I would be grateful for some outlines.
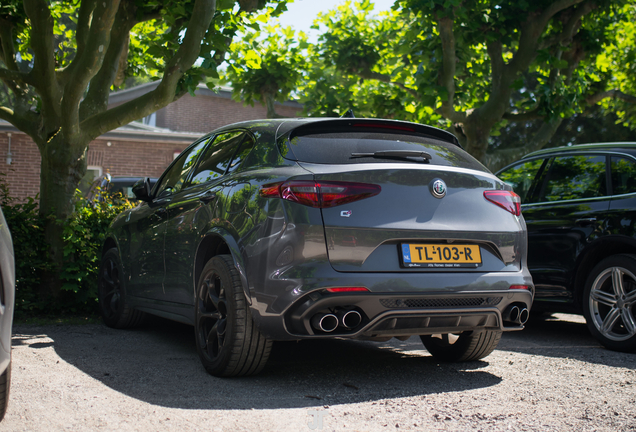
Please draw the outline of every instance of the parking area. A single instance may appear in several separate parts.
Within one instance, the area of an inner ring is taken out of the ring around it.
[[[10,405],[0,431],[173,430],[188,431],[276,430],[281,431],[380,431],[393,430],[462,431],[470,430],[533,431],[632,431],[636,430],[636,355],[606,351],[590,336],[581,317],[559,314],[540,319],[533,318],[525,331],[505,334],[497,350],[481,362],[440,364],[427,353],[418,338],[382,343],[335,340],[277,344],[264,372],[254,377],[222,379],[206,375],[197,355],[192,327],[152,318],[143,327],[132,331],[117,331],[101,325],[14,326],[13,369]]]

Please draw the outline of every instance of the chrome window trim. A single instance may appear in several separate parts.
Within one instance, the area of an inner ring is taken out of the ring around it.
[[[607,196],[588,198],[582,198],[569,200],[549,201],[521,204],[521,207],[524,208],[530,206],[542,206],[559,204],[570,203],[576,203],[587,202],[600,201],[607,200],[613,197],[613,195],[605,195]]]

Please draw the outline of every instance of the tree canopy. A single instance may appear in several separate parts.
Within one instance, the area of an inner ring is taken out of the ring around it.
[[[151,114],[189,92],[193,93],[198,83],[211,81],[218,77],[216,69],[223,62],[236,34],[249,28],[258,30],[261,15],[276,16],[286,9],[286,0],[80,0],[4,0],[0,6],[0,80],[4,83],[5,95],[0,100],[0,117],[30,136],[37,145],[41,155],[40,214],[54,215],[46,229],[47,241],[51,244],[54,262],[61,262],[61,225],[54,220],[65,220],[73,210],[72,197],[86,170],[86,150],[90,141],[108,131]],[[108,104],[109,93],[124,82],[125,77],[146,77],[160,82],[155,89],[133,100],[109,109]]]
[[[391,11],[375,15],[371,1],[350,1],[320,16],[314,25],[322,30],[318,43],[307,48],[302,76],[297,79],[297,96],[304,104],[308,115],[340,115],[350,108],[360,115],[401,119],[437,125],[455,133],[468,151],[494,169],[528,152],[544,146],[564,119],[586,110],[589,106],[602,102],[605,109],[616,112],[621,121],[631,125],[635,90],[633,86],[634,5],[626,1],[591,0],[396,0]],[[531,121],[539,125],[533,137],[521,147],[488,151],[492,136],[508,124]],[[267,53],[267,41],[261,41],[255,52]],[[241,77],[233,76],[233,85],[241,81]]]

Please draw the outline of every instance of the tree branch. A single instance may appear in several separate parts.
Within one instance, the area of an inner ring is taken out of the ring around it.
[[[485,155],[482,161],[490,170],[494,172],[515,161],[529,153],[543,148],[553,136],[563,120],[559,117],[543,123],[538,131],[534,136],[531,141],[524,146],[500,150]]]
[[[80,121],[98,113],[106,110],[111,86],[117,73],[121,56],[129,36],[131,30],[137,22],[135,19],[135,11],[129,9],[130,3],[126,2],[120,4],[120,7],[115,17],[111,33],[111,39],[100,69],[91,80],[87,94],[80,106]]]
[[[503,58],[502,49],[502,45],[501,41],[491,41],[487,43],[487,51],[490,58],[492,74],[492,87],[495,88],[500,86],[503,75],[505,63]]]
[[[455,37],[453,31],[453,19],[449,17],[438,18],[438,29],[442,43],[443,60],[442,61],[442,69],[439,76],[439,84],[447,90],[447,100],[442,102],[441,108],[439,110],[443,116],[453,122],[463,122],[466,116],[465,113],[459,113],[455,111],[454,106],[455,87],[456,59],[456,54]]]
[[[13,37],[13,28],[14,26],[10,21],[0,18],[0,42],[1,44],[0,48],[1,58],[8,70],[15,71],[19,70],[16,62]]]
[[[81,56],[76,56],[73,60],[74,65],[70,68],[70,74],[68,78],[69,85],[65,86],[64,94],[61,105],[64,113],[62,126],[69,137],[80,133],[79,103],[90,81],[99,71],[110,42],[110,35],[114,20],[119,7],[119,0],[112,0],[108,2],[98,0],[93,4],[82,2],[81,7],[89,7],[92,11],[93,16],[90,22],[90,27],[85,47]]]
[[[174,101],[184,93],[177,94],[176,89],[180,79],[196,60],[200,52],[201,43],[209,27],[216,8],[216,0],[196,0],[184,39],[176,53],[167,63],[163,78],[156,89],[138,98],[108,110],[89,117],[82,121],[81,126],[84,135],[90,140],[106,132],[140,118],[144,117]]]
[[[29,73],[20,72],[19,70],[11,70],[0,67],[0,79],[9,85],[10,85],[10,82],[21,82],[29,84],[33,84],[31,77]]]
[[[86,49],[86,42],[89,36],[90,27],[95,5],[95,1],[85,1],[80,4],[80,6],[76,31],[76,45],[77,43],[76,57],[81,57]]]
[[[584,0],[559,0],[552,3],[541,13],[529,13],[521,28],[519,43],[519,48],[507,66],[507,75],[513,79],[519,71],[525,70],[532,61],[536,55],[537,49],[539,46],[539,40],[550,20],[559,12],[583,1]]]
[[[594,105],[600,102],[604,99],[609,98],[613,98],[622,100],[629,103],[636,104],[636,97],[628,94],[624,93],[618,89],[609,90],[597,93],[586,98],[586,103],[589,105]]]
[[[30,73],[33,85],[41,96],[44,118],[56,124],[61,114],[59,105],[62,95],[62,90],[56,83],[55,68],[53,27],[54,23],[47,4],[46,0],[24,0],[23,4],[26,13],[32,25],[30,44],[34,54],[34,65]]]
[[[10,123],[20,130],[26,133],[34,139],[39,146],[39,137],[38,133],[39,115],[32,111],[28,111],[20,115],[8,107],[0,106],[0,119],[4,120]]]
[[[547,39],[540,43],[538,49],[544,49],[552,46],[556,44],[562,44],[563,42],[571,40],[579,29],[581,25],[581,18],[591,12],[596,6],[593,1],[587,0],[579,7],[577,7],[564,25],[562,32]]]

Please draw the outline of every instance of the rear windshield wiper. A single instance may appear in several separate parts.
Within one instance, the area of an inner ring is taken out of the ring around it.
[[[423,151],[413,150],[382,150],[371,153],[351,153],[352,158],[364,157],[385,158],[395,158],[404,159],[417,158],[421,158],[427,161],[432,159],[432,156],[428,153]]]

